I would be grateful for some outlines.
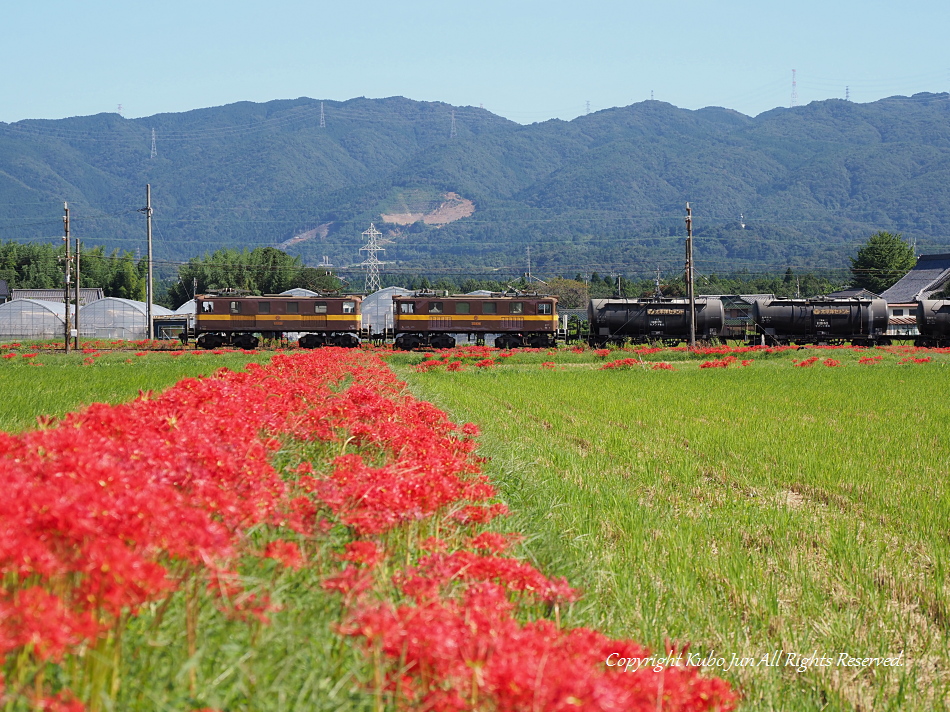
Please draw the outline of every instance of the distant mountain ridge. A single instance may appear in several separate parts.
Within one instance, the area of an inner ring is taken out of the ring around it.
[[[702,272],[843,266],[857,243],[877,229],[901,232],[924,252],[950,252],[950,94],[890,98],[864,105],[834,99],[749,117],[721,107],[687,111],[656,100],[523,127],[482,109],[400,98],[321,101],[308,98],[232,105],[136,119],[107,114],[58,120],[32,120],[0,125],[0,239],[33,240],[60,236],[62,201],[70,202],[74,234],[107,248],[144,249],[144,185],[152,184],[157,259],[180,260],[221,247],[279,245],[315,264],[325,255],[340,268],[360,262],[361,234],[372,222],[387,235],[386,270],[419,273],[430,271],[523,272],[527,246],[538,273],[676,271],[681,265],[684,207],[689,200],[695,215],[697,261]],[[450,203],[458,208],[446,222],[432,211]]]

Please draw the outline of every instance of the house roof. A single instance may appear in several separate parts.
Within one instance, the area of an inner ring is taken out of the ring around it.
[[[880,295],[889,303],[908,302],[929,298],[932,293],[939,291],[950,278],[950,254],[936,254],[934,255],[923,255],[919,257],[916,265],[900,280]]]
[[[825,296],[829,298],[851,298],[876,299],[881,296],[863,288],[853,287],[826,294]]]

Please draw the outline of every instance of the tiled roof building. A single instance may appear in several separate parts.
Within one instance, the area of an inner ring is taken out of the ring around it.
[[[913,302],[919,299],[928,299],[933,293],[941,291],[950,279],[950,254],[937,254],[935,255],[923,255],[919,257],[916,265],[900,280],[880,295],[889,303],[906,303]]]

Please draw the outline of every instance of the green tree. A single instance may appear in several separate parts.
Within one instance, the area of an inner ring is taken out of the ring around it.
[[[902,238],[900,234],[896,234],[880,231],[873,234],[859,250],[856,257],[851,259],[851,269],[854,285],[879,294],[891,286],[907,273],[915,265],[916,259],[912,249]]]

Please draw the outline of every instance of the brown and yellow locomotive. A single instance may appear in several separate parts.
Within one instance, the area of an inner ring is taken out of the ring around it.
[[[361,327],[361,296],[305,296],[275,295],[253,296],[215,295],[197,295],[196,300],[196,312],[192,333],[199,348],[212,349],[227,345],[243,348],[255,348],[259,342],[257,334],[270,335],[292,332],[303,333],[298,342],[301,347],[310,348],[325,346],[358,347]],[[182,334],[182,340],[187,343],[188,333]]]
[[[496,334],[495,343],[499,348],[546,347],[554,345],[558,327],[557,298],[553,296],[510,294],[440,296],[431,293],[418,293],[413,295],[393,296],[395,349],[410,350],[426,347],[450,348],[456,345],[455,335],[482,338],[487,334]]]

